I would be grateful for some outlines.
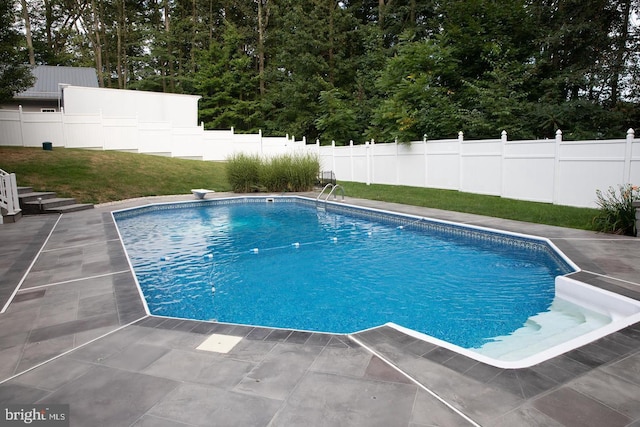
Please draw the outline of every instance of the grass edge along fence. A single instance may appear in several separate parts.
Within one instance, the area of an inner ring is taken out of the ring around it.
[[[244,193],[258,191],[285,192],[299,192],[312,190],[316,181],[320,168],[319,157],[314,154],[297,154],[293,155],[287,154],[266,158],[261,158],[260,156],[241,153],[237,153],[227,158],[227,179],[234,192]]]

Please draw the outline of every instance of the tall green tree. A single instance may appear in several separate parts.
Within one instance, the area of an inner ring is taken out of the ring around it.
[[[27,65],[28,55],[27,51],[20,49],[22,37],[15,29],[16,13],[14,6],[14,2],[10,0],[0,0],[0,102],[10,101],[15,93],[20,92],[32,86],[34,81],[29,66]]]
[[[200,66],[194,77],[194,86],[198,94],[203,96],[199,109],[200,121],[204,122],[207,129],[228,129],[232,127],[239,131],[250,132],[256,132],[261,126],[261,116],[259,94],[259,76],[255,69],[253,56],[246,49],[246,37],[231,22],[225,22],[225,30],[221,41],[212,40],[209,49],[197,58]]]

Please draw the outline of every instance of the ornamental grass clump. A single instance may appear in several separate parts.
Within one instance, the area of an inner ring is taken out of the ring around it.
[[[606,193],[596,189],[597,200],[596,202],[599,208],[599,212],[596,216],[593,221],[595,229],[603,232],[623,235],[636,236],[637,232],[635,217],[635,209],[632,205],[634,201],[640,200],[640,192],[637,186],[627,185],[620,185],[617,190],[610,186]]]
[[[233,191],[244,193],[256,191],[259,185],[259,176],[261,165],[261,159],[256,155],[241,154],[235,154],[228,158],[226,167],[227,179],[231,186]]]
[[[261,190],[273,192],[299,192],[312,190],[317,178],[320,167],[317,155],[308,154],[288,155],[283,155],[262,159],[256,155],[252,156],[244,154],[236,154],[227,159],[227,178],[234,192],[251,192]]]
[[[282,155],[265,160],[261,166],[260,173],[260,183],[267,191],[278,192],[285,192],[283,191],[295,192],[308,191],[312,189],[316,181],[319,169],[319,162],[317,156],[309,154],[303,155]]]

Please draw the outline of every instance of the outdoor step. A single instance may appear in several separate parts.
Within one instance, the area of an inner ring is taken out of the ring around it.
[[[23,208],[25,214],[35,214],[52,209],[67,205],[71,205],[76,204],[76,200],[72,198],[59,198],[55,197],[41,200],[30,201],[22,204]]]
[[[31,187],[25,187],[17,186],[18,194],[22,194],[31,193],[33,192],[33,188]]]
[[[44,213],[67,213],[86,210],[95,208],[93,204],[81,204],[76,203],[67,205],[50,208],[46,209]]]
[[[47,199],[51,199],[56,197],[56,192],[32,192],[34,191],[26,193],[19,193],[18,196],[21,206],[26,203],[38,201],[38,198],[42,198],[43,200]]]

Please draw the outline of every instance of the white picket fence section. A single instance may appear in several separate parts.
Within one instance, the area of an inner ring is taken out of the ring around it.
[[[266,137],[261,134],[238,134],[232,130],[205,130],[203,126],[176,125],[166,121],[144,121],[136,116],[119,117],[100,114],[40,113],[0,110],[0,145],[10,146],[41,147],[43,142],[51,142],[54,147],[118,150],[210,161],[223,161],[236,152],[266,156],[290,153],[314,153],[319,156],[322,170],[333,170],[338,180],[370,183],[438,188],[579,207],[595,207],[596,191],[628,183],[640,184],[640,142],[630,128],[625,138],[610,140],[564,141],[559,130],[555,139],[541,140],[509,141],[504,131],[500,138],[484,140],[465,140],[462,133],[452,139],[415,141],[408,144],[367,142],[359,145],[350,144],[346,146],[307,144],[305,138],[297,141],[292,137]]]

